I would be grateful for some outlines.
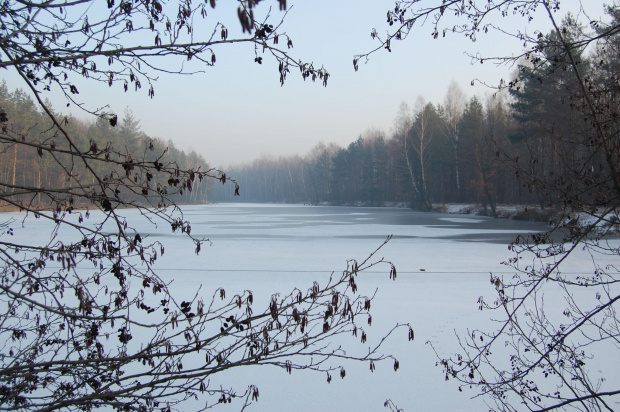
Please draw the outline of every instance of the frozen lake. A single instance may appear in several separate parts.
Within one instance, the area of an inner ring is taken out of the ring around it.
[[[455,332],[464,333],[471,327],[492,328],[491,313],[477,311],[477,301],[481,294],[491,298],[495,292],[489,281],[489,274],[511,276],[511,270],[500,263],[512,256],[507,246],[517,235],[545,230],[545,224],[494,219],[476,216],[413,212],[407,209],[223,204],[183,207],[185,217],[191,222],[193,235],[210,239],[213,244],[204,246],[199,256],[195,255],[193,245],[181,235],[171,234],[168,226],[158,229],[140,219],[134,210],[121,211],[144,234],[164,242],[167,251],[156,266],[161,277],[171,281],[176,293],[192,296],[202,284],[200,291],[209,297],[217,287],[224,287],[229,294],[251,289],[259,302],[267,302],[274,292],[286,293],[296,286],[303,290],[311,286],[314,280],[325,280],[332,271],[339,272],[345,268],[347,259],[363,260],[391,234],[392,239],[377,255],[395,264],[399,275],[395,282],[389,279],[389,269],[364,272],[359,279],[360,290],[367,294],[379,288],[373,306],[373,324],[368,344],[372,344],[396,323],[411,323],[415,331],[416,341],[408,343],[405,329],[388,341],[383,351],[395,355],[400,360],[400,369],[394,373],[391,361],[378,365],[374,374],[369,371],[368,364],[348,365],[346,379],[335,377],[329,385],[324,374],[293,372],[291,376],[279,368],[252,367],[223,376],[211,385],[234,386],[241,392],[252,382],[260,388],[260,399],[249,410],[280,410],[313,411],[340,410],[370,411],[383,410],[383,402],[389,398],[406,411],[431,410],[479,411],[488,409],[481,398],[469,399],[475,394],[465,391],[459,392],[454,381],[445,381],[429,342],[445,355],[458,350]],[[15,235],[24,239],[42,235],[40,222],[29,218]],[[573,261],[574,270],[589,270],[590,263],[586,257]],[[19,215],[5,212],[6,217]],[[232,411],[240,407],[232,403]]]
[[[379,290],[373,305],[373,337],[377,338],[396,323],[411,322],[417,336],[413,343],[407,341],[405,330],[388,342],[385,351],[396,355],[402,367],[395,373],[390,362],[379,365],[373,374],[366,363],[347,366],[347,378],[334,378],[329,385],[323,374],[296,372],[289,376],[284,370],[256,368],[230,378],[232,382],[259,383],[261,396],[254,410],[284,410],[307,411],[345,410],[368,411],[384,410],[383,403],[388,397],[406,411],[427,410],[481,411],[487,409],[481,399],[470,399],[471,393],[459,392],[453,381],[445,382],[432,349],[426,342],[430,341],[441,350],[457,349],[454,331],[465,331],[468,326],[486,324],[489,314],[477,311],[477,298],[484,294],[493,295],[494,291],[489,282],[489,272],[508,273],[502,262],[511,256],[506,246],[519,234],[546,230],[545,224],[501,220],[476,216],[417,213],[407,209],[255,205],[229,205],[192,206],[184,208],[185,215],[192,223],[192,234],[208,237],[213,242],[196,257],[191,247],[174,249],[174,253],[167,252],[160,264],[162,276],[172,279],[179,290],[195,291],[196,282],[202,283],[206,294],[210,294],[209,286],[222,286],[229,290],[249,288],[266,302],[273,292],[288,292],[295,286],[305,289],[316,279],[325,279],[328,274],[345,268],[347,259],[363,259],[392,234],[392,239],[377,255],[394,263],[398,270],[397,282],[389,280],[388,270],[369,272],[360,278],[360,289],[367,293],[375,288]]]

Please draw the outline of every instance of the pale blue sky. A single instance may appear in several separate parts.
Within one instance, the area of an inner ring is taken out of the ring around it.
[[[217,65],[203,73],[190,76],[162,75],[155,87],[155,99],[148,98],[146,88],[137,93],[122,93],[120,85],[110,89],[101,85],[81,91],[82,100],[98,107],[108,104],[121,117],[127,105],[141,122],[142,129],[150,135],[172,140],[179,148],[197,150],[214,166],[227,166],[250,161],[262,155],[304,155],[320,141],[346,146],[369,128],[377,128],[389,134],[400,103],[404,101],[413,106],[419,95],[434,103],[442,103],[450,80],[456,80],[469,98],[475,94],[483,97],[491,91],[480,86],[470,87],[471,79],[478,78],[494,84],[502,77],[507,78],[513,69],[485,64],[472,65],[465,52],[489,56],[519,53],[520,44],[495,34],[483,35],[474,43],[456,35],[432,40],[430,25],[418,27],[407,40],[393,44],[391,54],[386,51],[375,54],[367,64],[360,62],[359,72],[353,72],[352,57],[374,47],[369,33],[374,26],[381,34],[387,30],[386,11],[394,6],[393,0],[323,0],[303,1],[287,0],[290,10],[283,27],[294,43],[293,56],[325,66],[332,76],[326,89],[318,82],[302,81],[298,73],[291,73],[284,87],[280,87],[276,63],[269,60],[261,65],[254,63],[253,48],[235,45],[216,51]],[[225,21],[232,31],[239,28],[233,1],[229,7],[220,1],[212,17]],[[594,16],[600,16],[603,2],[596,0],[583,0],[583,6]],[[524,28],[526,23],[515,18],[496,22],[503,27]],[[539,28],[548,33],[549,22],[542,16],[526,29]],[[564,0],[560,17],[578,4],[579,0]],[[2,75],[9,83],[9,89],[23,86],[13,82],[14,77],[7,73]],[[64,102],[52,99],[57,110],[64,110]],[[281,15],[274,0],[274,16]]]

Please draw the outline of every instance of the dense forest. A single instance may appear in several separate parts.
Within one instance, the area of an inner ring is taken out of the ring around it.
[[[0,85],[0,113],[3,117],[2,121],[22,136],[22,145],[5,141],[0,146],[0,181],[7,182],[14,194],[32,187],[65,189],[72,177],[86,176],[83,162],[72,160],[68,143],[56,135],[58,131],[54,128],[47,115],[41,111],[29,95],[19,89],[11,92],[4,80]],[[85,152],[104,156],[113,161],[96,163],[101,175],[123,175],[133,177],[133,165],[128,161],[133,157],[137,161],[171,165],[180,170],[208,171],[209,167],[204,158],[194,151],[186,153],[176,148],[172,141],[165,142],[158,138],[150,137],[141,130],[139,121],[128,108],[120,121],[99,118],[94,122],[87,122],[72,116],[57,116],[63,119],[64,127],[70,131],[74,144]],[[194,203],[205,202],[207,198],[207,183],[214,184],[207,179],[195,181],[192,187],[169,194],[171,200],[182,203]],[[147,176],[147,182],[139,194],[150,194],[152,190],[165,190],[169,186],[176,186],[179,182],[163,182],[157,175]],[[31,193],[21,200],[39,207],[48,207],[47,201],[40,192],[34,197]],[[28,136],[41,136],[43,143],[54,151],[44,151],[37,144],[28,145]],[[79,179],[82,186],[96,185],[92,173],[87,179]],[[137,193],[118,193],[126,200],[138,199]],[[53,161],[50,156],[61,157],[60,162]],[[59,163],[70,165],[63,169]],[[143,179],[135,176],[136,182]]]
[[[510,169],[502,166],[507,160],[498,156],[499,148],[511,145],[508,132],[514,120],[511,116],[511,106],[501,98],[490,98],[483,104],[477,96],[466,102],[460,89],[454,82],[449,88],[444,105],[434,105],[419,98],[413,111],[402,102],[390,136],[379,130],[370,129],[345,148],[332,144],[320,143],[307,155],[275,158],[263,157],[250,164],[228,170],[240,183],[242,196],[234,200],[253,202],[274,202],[384,205],[391,202],[407,203],[418,209],[430,209],[433,203],[448,203],[461,202],[478,203],[493,209],[498,202],[532,202],[537,198],[518,183]],[[210,197],[219,201],[232,200],[232,192],[227,188],[216,187]]]
[[[466,202],[480,204],[493,215],[498,203],[537,203],[545,206],[543,199],[522,184],[510,166],[517,159],[539,169],[541,173],[553,173],[553,159],[540,153],[555,153],[554,141],[542,137],[551,119],[546,113],[554,113],[551,126],[557,130],[570,123],[569,103],[559,84],[538,86],[533,79],[519,91],[487,98],[484,102],[477,96],[467,100],[457,84],[452,82],[442,104],[428,103],[419,97],[413,110],[402,102],[389,136],[384,131],[369,129],[345,148],[332,144],[319,143],[306,155],[275,158],[263,157],[249,164],[227,170],[241,184],[242,196],[234,200],[252,202],[273,202],[383,205],[390,202],[406,203],[417,209],[429,209],[435,204]],[[233,192],[227,187],[215,187],[210,198],[217,201],[233,200]],[[548,163],[535,164],[534,159],[548,159]]]
[[[422,210],[449,203],[473,203],[481,205],[488,214],[497,216],[496,205],[504,203],[534,203],[543,208],[559,206],[553,196],[542,194],[518,172],[525,170],[542,180],[564,174],[563,167],[573,159],[586,158],[588,163],[574,166],[590,169],[594,177],[602,159],[583,153],[587,149],[574,144],[570,135],[580,133],[587,127],[575,108],[574,95],[578,88],[571,68],[556,69],[552,60],[536,62],[525,61],[517,67],[520,82],[505,84],[501,91],[483,98],[476,96],[468,98],[458,84],[451,82],[441,103],[432,103],[419,96],[413,108],[402,102],[389,133],[375,129],[368,129],[345,148],[332,143],[318,143],[309,153],[276,158],[264,156],[250,163],[229,168],[226,174],[235,178],[241,187],[241,197],[235,197],[235,185],[216,185],[212,179],[202,181],[170,198],[178,202],[231,201],[349,205],[358,204],[377,206],[398,203]],[[153,162],[176,165],[179,169],[209,170],[203,157],[195,152],[185,153],[175,148],[173,142],[151,137],[140,130],[139,120],[127,108],[116,126],[104,118],[88,123],[71,116],[65,117],[65,125],[75,137],[77,146],[86,150],[107,152],[120,161],[100,165],[111,169],[101,173],[132,174],[123,164],[127,155]],[[81,175],[83,164],[69,162],[71,168],[63,170],[37,147],[4,143],[0,151],[0,177],[18,193],[21,187],[63,187],[69,177]],[[10,92],[4,81],[0,86],[0,107],[13,129],[22,130],[24,135],[41,135],[57,156],[65,156],[53,135],[54,130],[29,96],[20,90]],[[579,51],[578,64],[590,84],[604,84],[618,72],[619,58],[616,50],[600,48]],[[580,29],[569,16],[562,24],[568,36],[578,39]],[[171,184],[154,178],[145,189],[159,190]],[[585,182],[564,182],[565,186],[577,187]],[[540,76],[541,68],[547,72],[543,82]],[[94,184],[83,180],[82,185]]]
[[[449,84],[443,103],[430,103],[419,97],[413,108],[402,102],[389,134],[379,130],[368,130],[345,148],[332,144],[320,143],[306,155],[275,158],[263,157],[252,163],[229,169],[228,173],[235,176],[241,186],[241,196],[235,201],[382,205],[396,202],[409,204],[413,208],[427,210],[438,204],[466,202],[481,204],[490,215],[496,215],[496,205],[500,203],[534,203],[542,208],[560,206],[553,196],[543,195],[536,190],[534,182],[521,179],[517,170],[526,170],[532,175],[544,179],[562,176],[561,164],[571,164],[570,159],[587,159],[587,163],[574,166],[587,168],[595,175],[602,159],[582,152],[588,149],[574,144],[571,136],[588,128],[575,106],[574,96],[578,88],[571,67],[557,69],[552,60],[534,62],[525,60],[518,67],[520,82],[505,84],[502,92],[482,99],[478,95],[468,99],[457,83]],[[606,84],[618,71],[619,62],[618,53],[612,48],[598,48],[587,51],[582,49],[576,58],[588,84]],[[234,200],[231,188],[215,187],[210,200],[223,201]],[[578,38],[580,29],[569,16],[564,22],[564,31],[574,39]],[[565,187],[576,187],[585,182],[565,182]],[[543,81],[540,76],[541,70],[547,74]]]

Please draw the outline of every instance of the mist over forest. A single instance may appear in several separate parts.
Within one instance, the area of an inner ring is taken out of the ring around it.
[[[561,206],[554,195],[537,191],[533,182],[523,178],[523,169],[540,181],[562,176],[562,164],[575,160],[575,167],[587,167],[594,176],[601,167],[602,157],[588,157],[587,164],[579,164],[579,160],[587,149],[574,144],[576,137],[590,126],[574,108],[573,92],[577,86],[571,70],[558,70],[549,65],[544,83],[538,73],[525,63],[518,66],[522,81],[490,96],[467,96],[455,81],[448,85],[443,102],[428,102],[419,96],[413,108],[402,102],[389,132],[369,128],[345,148],[329,142],[318,143],[308,154],[274,157],[264,155],[250,163],[229,168],[228,173],[239,181],[242,196],[234,199],[233,189],[218,185],[208,194],[211,201],[263,202],[382,206],[387,204],[404,203],[416,209],[429,210],[434,204],[457,203],[477,203],[490,215],[497,216],[496,205],[504,203],[536,204],[542,208]],[[610,78],[619,61],[603,49],[596,49],[578,56],[580,66],[593,81]],[[566,186],[581,182],[564,182]]]
[[[576,86],[572,70],[556,70],[549,65],[545,82],[526,62],[518,66],[522,81],[492,95],[469,97],[455,81],[447,86],[444,100],[430,103],[420,96],[412,107],[402,102],[389,132],[369,127],[346,147],[341,147],[318,136],[316,145],[309,153],[275,157],[263,154],[252,162],[226,168],[226,175],[240,184],[240,196],[235,196],[236,186],[219,184],[211,180],[200,181],[174,194],[172,200],[183,203],[222,202],[253,202],[380,206],[394,204],[404,204],[419,210],[431,210],[433,205],[451,203],[480,204],[488,215],[497,216],[497,205],[506,203],[535,204],[543,208],[559,206],[553,195],[542,193],[515,171],[524,170],[542,180],[561,175],[562,164],[573,159],[580,159],[587,148],[572,144],[570,136],[576,136],[589,126],[574,109],[572,94]],[[139,119],[127,108],[115,127],[103,118],[90,123],[69,115],[64,119],[80,147],[103,150],[107,147],[121,147],[125,154],[144,151],[148,162],[154,161],[173,164],[180,169],[208,171],[211,167],[202,155],[193,151],[186,153],[176,148],[173,141],[149,136],[141,130]],[[19,148],[15,145],[11,156],[6,155],[0,170],[4,180],[25,186],[33,184],[62,185],[63,173],[55,162],[50,162],[34,147]],[[37,132],[45,136],[47,126],[44,117],[30,97],[21,90],[9,91],[10,85],[3,82],[0,88],[0,103],[16,126],[29,133]],[[618,67],[618,59],[601,47],[578,55],[580,66],[592,80],[609,78]],[[143,190],[161,191],[187,182],[168,182],[146,179]],[[595,174],[604,158],[593,156],[584,165]],[[56,147],[57,143],[50,129],[45,138],[46,144]],[[72,173],[79,175],[83,172],[77,164]],[[566,20],[566,30],[577,30]],[[123,172],[130,176],[132,171],[125,168]],[[360,128],[366,127],[361,118]]]

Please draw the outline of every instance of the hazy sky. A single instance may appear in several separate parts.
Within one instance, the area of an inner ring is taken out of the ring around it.
[[[392,44],[392,53],[383,51],[373,55],[368,63],[360,62],[359,72],[354,72],[352,61],[354,55],[368,51],[375,45],[369,36],[373,26],[381,34],[387,30],[386,11],[394,6],[393,0],[323,0],[303,1],[288,0],[289,11],[282,29],[294,40],[293,56],[326,68],[331,75],[326,89],[319,83],[303,82],[297,72],[291,72],[284,87],[280,87],[277,65],[271,61],[256,65],[252,47],[234,45],[215,50],[218,64],[202,73],[189,76],[162,75],[155,85],[155,99],[148,98],[146,88],[137,93],[123,93],[120,85],[110,89],[100,85],[81,93],[83,100],[99,107],[107,104],[121,117],[128,106],[140,121],[142,129],[151,136],[172,140],[178,148],[197,150],[214,166],[227,166],[250,161],[263,155],[304,155],[320,141],[346,146],[369,128],[376,128],[389,133],[401,101],[413,106],[419,95],[434,103],[442,103],[450,80],[455,80],[468,96],[490,94],[489,90],[480,86],[470,87],[471,80],[477,78],[496,84],[501,77],[508,78],[512,68],[473,64],[465,52],[490,56],[518,53],[521,45],[497,34],[483,35],[474,43],[457,35],[432,40],[430,24],[416,28],[407,40]],[[233,32],[239,29],[234,1],[228,6],[221,0],[210,18],[224,21]],[[522,20],[505,19],[497,25],[525,28],[530,32],[541,27],[548,33],[549,22],[542,16],[529,26]],[[583,6],[593,18],[601,15],[602,2],[598,0],[583,0]],[[559,15],[563,17],[568,10],[578,11],[579,0],[564,0]],[[281,17],[275,0],[258,6],[264,10],[273,5],[272,16]],[[9,83],[9,89],[24,86],[12,82],[13,76],[0,73]],[[52,100],[57,110],[64,110],[64,102]]]

